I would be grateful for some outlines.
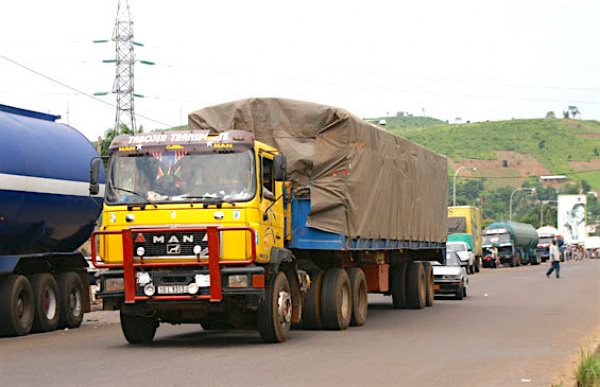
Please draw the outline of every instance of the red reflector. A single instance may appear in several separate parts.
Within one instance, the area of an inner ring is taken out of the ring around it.
[[[135,243],[145,243],[146,241],[143,235],[144,234],[139,233],[136,238],[135,241]]]
[[[264,274],[256,274],[252,276],[252,287],[255,288],[265,288],[265,278]]]

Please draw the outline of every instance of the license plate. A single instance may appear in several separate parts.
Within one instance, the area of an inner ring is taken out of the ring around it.
[[[161,294],[176,294],[187,293],[188,291],[188,287],[183,285],[173,285],[171,286],[158,286],[158,293]]]
[[[210,276],[207,274],[199,274],[195,276],[195,280],[196,284],[200,287],[210,287]]]

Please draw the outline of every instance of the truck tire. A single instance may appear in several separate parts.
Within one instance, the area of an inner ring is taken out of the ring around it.
[[[349,326],[352,312],[352,295],[350,281],[347,273],[344,269],[338,268],[330,268],[326,273],[323,282],[321,300],[321,307],[323,328],[333,330],[344,330]]]
[[[0,318],[0,334],[10,336],[19,336],[28,334],[31,331],[34,319],[35,301],[33,290],[29,281],[25,276],[19,275],[12,275],[0,281],[0,310],[2,313],[2,318]]]
[[[350,324],[352,326],[363,326],[367,320],[368,308],[368,287],[365,274],[361,268],[348,268],[347,273],[350,281],[352,298],[352,310]]]
[[[74,328],[80,326],[83,319],[84,312],[85,292],[82,280],[76,272],[70,271],[59,274],[58,278],[59,298],[60,314],[59,327]]]
[[[291,329],[292,313],[292,304],[291,287],[288,279],[284,272],[279,271],[269,282],[265,298],[261,304],[258,311],[258,329],[261,337],[264,342],[273,343],[285,342]]]
[[[391,291],[393,304],[393,308],[396,309],[406,308],[407,304],[406,295],[406,277],[407,263],[399,263],[392,265],[390,272],[390,276],[389,285]]]
[[[152,342],[159,324],[158,319],[154,316],[148,317],[140,316],[135,313],[135,309],[126,305],[122,305],[120,312],[120,321],[123,334],[127,341],[131,344],[143,344]]]
[[[433,306],[435,298],[433,268],[430,262],[425,262],[423,263],[427,281],[426,286],[426,306]]]
[[[322,325],[321,310],[321,297],[324,274],[323,270],[314,270],[309,273],[311,284],[309,289],[304,297],[304,302],[302,320],[302,329],[321,329]]]
[[[407,304],[409,308],[416,309],[424,309],[426,302],[426,279],[424,267],[420,262],[413,262],[408,265],[406,276],[406,282]]]
[[[31,276],[30,280],[33,290],[35,301],[34,321],[32,331],[37,332],[47,332],[55,330],[58,327],[60,314],[59,291],[58,285],[54,277],[48,273],[42,273]]]

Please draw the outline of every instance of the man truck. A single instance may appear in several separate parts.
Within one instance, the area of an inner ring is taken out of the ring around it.
[[[102,228],[94,234],[92,248],[95,265],[109,269],[100,276],[97,296],[103,299],[105,309],[119,309],[123,334],[130,344],[151,342],[160,323],[200,323],[204,329],[257,329],[265,342],[285,342],[293,322],[305,328],[343,330],[350,325],[361,326],[367,321],[367,292],[391,295],[394,307],[422,308],[434,304],[431,261],[444,262],[446,234],[447,159],[338,108],[285,99],[250,99],[209,107],[189,114],[189,130],[116,137],[111,145]],[[97,192],[95,177],[101,164],[97,159],[92,165],[90,190]],[[104,263],[96,261],[97,253]]]
[[[487,226],[483,231],[483,249],[491,256],[491,249],[495,247],[498,251],[498,257],[501,264],[509,264],[511,267],[524,265],[528,263],[535,265],[539,264],[541,261],[540,257],[536,250],[538,241],[538,235],[535,228],[528,224],[506,221],[496,221]]]
[[[60,327],[75,328],[81,324],[84,312],[90,310],[87,262],[81,253],[76,251],[90,236],[102,208],[102,197],[90,197],[88,193],[90,159],[99,156],[92,144],[74,128],[55,122],[60,117],[38,112],[0,105],[0,130],[2,134],[0,147],[0,335],[24,335],[30,332],[48,332]],[[99,187],[103,187],[104,174],[100,174]]]

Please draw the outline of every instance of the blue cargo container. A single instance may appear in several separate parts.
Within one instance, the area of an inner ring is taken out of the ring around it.
[[[94,147],[80,132],[69,126],[55,122],[60,117],[42,113],[0,105],[0,131],[2,138],[0,145],[0,313],[9,317],[0,321],[0,334],[27,334],[32,327],[38,331],[52,330],[60,324],[73,327],[79,325],[83,312],[89,304],[87,288],[86,262],[82,254],[75,251],[89,238],[101,210],[102,196],[89,197],[89,161],[98,155]],[[17,311],[13,308],[17,305],[25,305],[25,309]],[[69,305],[66,299],[74,295]]]

